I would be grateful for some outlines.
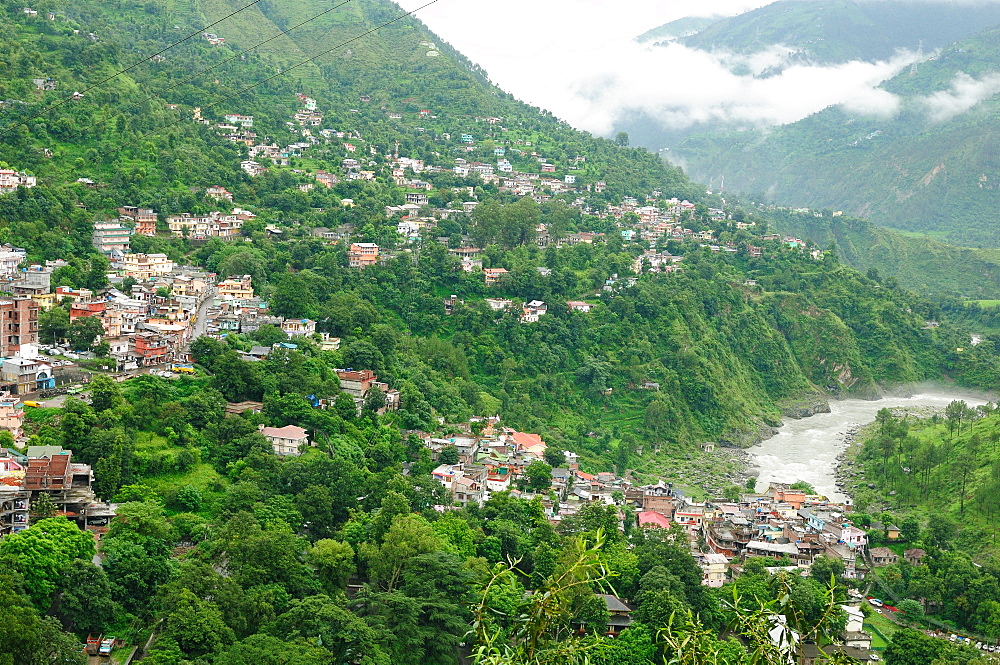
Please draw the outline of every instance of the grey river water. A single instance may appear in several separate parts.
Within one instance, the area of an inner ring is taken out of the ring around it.
[[[787,419],[774,437],[748,450],[759,468],[758,490],[763,491],[771,481],[791,483],[800,480],[808,482],[820,493],[835,501],[843,501],[846,497],[837,490],[835,482],[836,457],[846,448],[845,435],[852,425],[863,425],[874,421],[877,411],[883,408],[912,406],[916,407],[927,406],[943,408],[956,399],[964,400],[971,406],[979,406],[987,401],[982,395],[967,393],[957,389],[924,389],[909,397],[888,397],[874,401],[851,399],[830,402],[831,413],[823,413],[799,420]]]

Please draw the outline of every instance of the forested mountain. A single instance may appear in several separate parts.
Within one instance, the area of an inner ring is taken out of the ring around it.
[[[686,45],[705,50],[750,54],[775,46],[787,47],[791,51],[786,65],[801,62],[829,64],[858,60],[870,61],[890,59],[900,49],[916,51],[919,45],[930,51],[971,36],[987,27],[1000,23],[1000,7],[993,3],[942,3],[900,0],[865,1],[845,0],[782,0],[736,16],[722,19],[681,40]]]
[[[885,83],[881,88],[895,96],[899,106],[889,117],[867,116],[836,105],[793,124],[769,130],[689,137],[677,150],[695,177],[718,180],[725,174],[727,188],[786,205],[825,207],[872,219],[879,224],[926,233],[955,244],[995,247],[999,241],[991,218],[998,202],[997,169],[994,140],[998,101],[995,80],[1000,61],[1000,30],[990,30],[947,47],[939,54]]]
[[[775,225],[784,232],[810,239],[823,247],[834,245],[844,261],[863,272],[874,270],[896,279],[906,288],[922,293],[973,299],[992,299],[1000,288],[1000,264],[996,250],[961,247],[947,244],[926,236],[903,233],[879,226],[870,221],[844,215],[834,216],[831,210],[797,212],[787,209],[769,208],[767,213]]]
[[[740,447],[769,434],[791,402],[835,396],[875,397],[884,386],[939,378],[986,389],[1000,385],[1000,358],[992,339],[970,348],[971,331],[935,301],[902,288],[897,280],[845,266],[835,252],[775,233],[771,212],[723,201],[647,152],[586,135],[490,86],[485,74],[421,26],[387,1],[331,3],[145,0],[49,1],[30,7],[0,1],[0,134],[6,164],[23,183],[0,197],[0,240],[24,248],[27,262],[57,261],[52,285],[89,290],[102,308],[133,287],[165,317],[185,312],[172,288],[196,272],[253,286],[213,313],[217,327],[181,346],[192,362],[170,378],[139,371],[117,383],[103,325],[62,300],[38,317],[43,341],[99,356],[79,362],[91,375],[85,398],[27,410],[24,444],[61,447],[94,471],[93,493],[117,513],[95,541],[43,492],[31,497],[30,526],[0,539],[0,665],[83,663],[79,642],[90,633],[123,639],[147,665],[451,665],[465,659],[484,665],[703,662],[789,662],[760,630],[780,615],[799,632],[827,640],[843,629],[844,565],[819,556],[810,578],[768,573],[763,559],[748,561],[739,585],[709,591],[683,528],[639,530],[621,490],[605,501],[578,500],[553,484],[554,467],[578,463],[568,484],[611,473],[622,488],[652,480],[634,471],[646,459],[684,459],[707,440]],[[127,276],[92,245],[93,221],[116,215],[121,205],[155,208],[154,227],[131,237],[131,250],[193,268],[168,285],[150,276]],[[462,502],[439,476],[458,464],[457,436],[474,440],[489,429],[495,446],[467,466],[508,470],[507,488]],[[609,600],[597,593],[621,596],[635,609],[632,629],[608,640]],[[213,213],[243,222],[231,235],[198,233],[183,222]],[[312,444],[278,455],[267,429],[304,433]],[[548,443],[542,458],[509,457],[508,440]],[[340,390],[366,371],[371,381],[361,396]],[[353,246],[381,254],[361,266]],[[254,328],[232,314],[253,311]],[[18,456],[12,433],[0,438]]]

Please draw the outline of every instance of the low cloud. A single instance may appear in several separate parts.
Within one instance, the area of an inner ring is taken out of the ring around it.
[[[745,127],[764,127],[791,123],[829,106],[840,104],[853,111],[889,117],[898,112],[899,99],[876,87],[908,66],[916,56],[903,52],[890,60],[872,63],[857,61],[827,66],[804,64],[786,65],[789,48],[778,45],[748,56],[728,53],[711,53],[677,44],[651,48],[616,45],[614,50],[594,54],[581,73],[561,90],[557,86],[538,91],[555,110],[573,124],[606,136],[626,113],[638,111],[675,130],[701,123],[724,123]],[[777,74],[760,75],[777,69]]]
[[[767,0],[671,0],[631,0],[627,8],[618,0],[510,0],[503,11],[489,13],[488,39],[482,31],[468,29],[485,18],[481,4],[445,0],[419,14],[426,23],[486,70],[499,86],[527,102],[547,109],[579,128],[609,137],[624,119],[643,115],[670,129],[681,129],[704,123],[760,128],[794,122],[831,105],[840,105],[853,112],[890,117],[899,110],[900,100],[877,86],[909,66],[916,55],[902,52],[884,62],[851,62],[827,66],[796,62],[788,57],[791,49],[776,45],[751,55],[706,52],[675,43],[659,47],[636,43],[633,38],[651,27],[679,18],[713,13],[730,15],[767,4]],[[399,0],[408,9],[420,6],[424,0]]]
[[[982,101],[1000,92],[1000,74],[996,73],[987,74],[980,79],[976,79],[960,71],[954,78],[950,89],[934,93],[924,98],[923,103],[930,119],[935,122],[942,122],[950,119],[970,109]]]

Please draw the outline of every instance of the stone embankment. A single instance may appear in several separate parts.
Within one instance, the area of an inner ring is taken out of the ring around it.
[[[839,492],[851,497],[851,489],[857,484],[857,480],[863,476],[863,469],[860,464],[856,463],[855,458],[862,442],[864,441],[866,427],[852,422],[846,428],[842,438],[847,447],[836,457],[837,463],[835,472],[836,486]]]

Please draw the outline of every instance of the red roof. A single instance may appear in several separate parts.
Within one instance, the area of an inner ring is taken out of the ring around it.
[[[305,438],[307,434],[307,430],[297,426],[291,425],[287,425],[283,427],[265,427],[260,431],[266,438],[279,438],[295,440]]]
[[[515,444],[527,448],[529,448],[540,444],[545,445],[540,435],[520,432],[515,432],[512,437]]]
[[[670,520],[667,517],[660,513],[655,511],[643,511],[638,514],[639,525],[642,527],[650,526],[648,527],[670,528],[671,524]]]

